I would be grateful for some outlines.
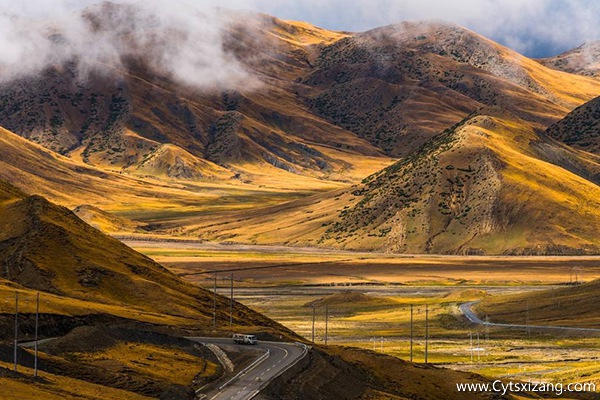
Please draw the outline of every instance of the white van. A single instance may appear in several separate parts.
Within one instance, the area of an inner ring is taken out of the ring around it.
[[[241,334],[234,334],[233,337],[233,341],[238,344],[249,344],[254,345],[257,343],[257,339],[255,335]]]

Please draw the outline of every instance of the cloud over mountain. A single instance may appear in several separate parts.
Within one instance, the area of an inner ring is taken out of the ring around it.
[[[193,6],[179,2],[139,1],[119,1],[126,7],[116,7],[114,3],[106,2],[100,3],[84,2],[76,4],[68,1],[15,2],[1,1],[0,24],[0,68],[2,80],[9,80],[17,77],[37,73],[49,66],[71,61],[78,62],[80,72],[84,72],[103,63],[118,68],[129,59],[143,55],[149,67],[161,71],[177,81],[199,88],[215,87],[228,88],[248,84],[250,75],[233,56],[223,48],[221,29],[227,22],[219,13],[217,9],[200,4]],[[81,10],[84,6],[88,6],[82,14]]]

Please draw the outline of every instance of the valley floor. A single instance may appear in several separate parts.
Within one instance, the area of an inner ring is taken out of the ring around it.
[[[479,257],[400,255],[377,253],[362,253],[304,248],[212,244],[208,243],[130,240],[126,243],[158,261],[176,273],[197,284],[212,289],[216,272],[218,293],[229,297],[232,274],[236,300],[270,317],[311,340],[313,312],[315,316],[315,344],[325,344],[325,308],[329,317],[327,326],[328,344],[359,347],[410,360],[410,308],[413,307],[413,361],[422,362],[425,356],[425,316],[428,312],[428,362],[458,370],[475,372],[491,378],[561,382],[589,382],[600,383],[600,363],[596,354],[600,348],[600,335],[591,333],[546,331],[477,326],[468,322],[460,312],[458,306],[463,303],[510,294],[543,291],[550,297],[555,291],[600,277],[600,257]],[[522,323],[535,325],[536,321],[532,319]],[[585,325],[585,321],[573,321],[578,325]]]

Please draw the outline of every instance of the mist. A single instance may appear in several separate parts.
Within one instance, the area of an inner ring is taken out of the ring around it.
[[[226,22],[208,2],[191,4],[182,2],[140,1],[116,1],[112,3],[98,3],[90,1],[61,1],[39,0],[28,2],[19,2],[0,0],[0,80],[4,81],[36,74],[48,67],[74,61],[80,75],[84,77],[92,70],[109,67],[118,70],[130,59],[142,59],[151,68],[183,84],[202,89],[213,88],[225,89],[252,85],[255,81],[252,76],[235,57],[223,48],[222,30]]]

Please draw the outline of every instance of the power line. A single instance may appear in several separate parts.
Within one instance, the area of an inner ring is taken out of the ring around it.
[[[470,353],[471,363],[473,363],[473,351],[474,353],[473,344],[473,337],[472,332],[469,333],[470,341]]]
[[[312,307],[313,308],[312,323],[312,342],[314,345],[315,341],[315,328],[316,310],[314,303]]]

